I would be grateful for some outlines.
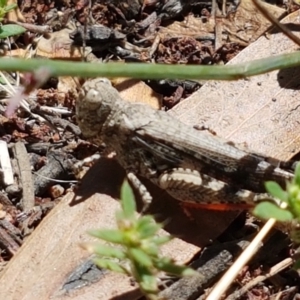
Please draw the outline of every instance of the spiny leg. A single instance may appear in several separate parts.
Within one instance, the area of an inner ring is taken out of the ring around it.
[[[137,190],[141,197],[144,205],[143,206],[141,213],[142,214],[148,209],[151,203],[153,198],[152,197],[145,186],[134,173],[130,172],[128,172],[127,175],[127,177],[130,182],[136,190]]]
[[[173,169],[166,171],[160,175],[159,180],[158,178],[158,183],[161,188],[165,190],[171,189],[175,189],[194,190],[199,188],[202,184],[202,180],[201,176],[199,172],[195,170],[180,168],[173,168]]]
[[[246,190],[232,187],[226,183],[204,174],[201,175],[198,171],[180,168],[174,168],[161,174],[158,181],[158,185],[176,199],[181,201],[190,206],[195,206],[199,208],[204,208],[218,210],[232,210],[245,209],[253,206],[258,201],[265,199],[274,200],[266,193],[256,193]]]
[[[91,166],[95,164],[100,158],[101,157],[100,154],[96,153],[82,160],[75,163],[73,167],[74,173],[76,178],[80,180],[81,179],[83,178],[86,173],[87,173]]]

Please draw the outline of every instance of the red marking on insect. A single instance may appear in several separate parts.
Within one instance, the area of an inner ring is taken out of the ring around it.
[[[249,204],[243,203],[195,203],[185,202],[180,204],[187,209],[193,208],[194,209],[210,210],[219,211],[231,211],[248,210],[252,208],[254,206]]]

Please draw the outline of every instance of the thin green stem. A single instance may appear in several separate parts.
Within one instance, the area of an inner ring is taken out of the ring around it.
[[[278,69],[294,67],[300,65],[300,52],[280,55],[252,61],[246,63],[234,65],[216,66],[177,65],[150,64],[140,63],[111,63],[103,64],[52,60],[40,59],[34,59],[0,58],[0,71],[12,71],[31,72],[41,67],[46,67],[50,69],[53,76],[68,76],[91,77],[126,77],[144,79],[162,79],[166,78],[173,79],[201,79],[208,80],[212,79],[217,80],[235,80],[268,72]]]

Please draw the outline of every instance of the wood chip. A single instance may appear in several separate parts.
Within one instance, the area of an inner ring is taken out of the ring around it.
[[[0,162],[3,173],[3,180],[5,185],[10,185],[14,183],[14,179],[13,172],[12,168],[9,154],[7,144],[5,141],[0,141]]]
[[[34,187],[33,180],[31,172],[31,168],[29,158],[24,143],[20,142],[17,142],[14,147],[15,155],[17,160],[23,189],[22,206],[23,210],[29,210],[34,207],[35,202]]]

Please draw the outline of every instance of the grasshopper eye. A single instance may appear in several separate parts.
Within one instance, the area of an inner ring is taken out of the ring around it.
[[[99,100],[99,92],[97,90],[93,89],[89,89],[84,98],[85,98],[85,101],[92,102],[98,102]]]

